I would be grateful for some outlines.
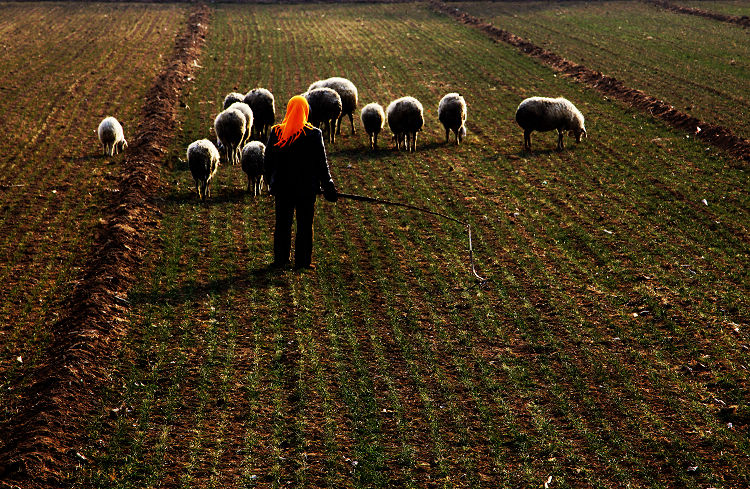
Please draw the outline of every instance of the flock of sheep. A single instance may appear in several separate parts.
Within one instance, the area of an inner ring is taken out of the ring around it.
[[[275,123],[275,103],[273,94],[265,88],[256,88],[245,94],[233,92],[227,95],[223,102],[223,109],[213,121],[218,145],[207,139],[196,140],[187,147],[187,162],[195,181],[198,198],[203,201],[210,195],[209,184],[216,172],[222,157],[233,165],[240,163],[248,179],[247,192],[255,196],[260,194],[263,183],[263,165],[265,146],[261,141],[267,141],[270,127]],[[353,135],[356,131],[353,117],[358,104],[358,90],[350,80],[338,76],[314,82],[303,95],[310,105],[309,122],[322,130],[325,138],[331,143],[335,143],[335,135],[340,134],[342,120],[348,115]],[[571,102],[563,98],[530,97],[521,102],[516,111],[516,121],[524,131],[524,150],[531,150],[531,133],[536,130],[541,132],[558,130],[558,150],[564,149],[563,135],[566,130],[579,142],[586,134],[583,115]],[[376,150],[378,136],[387,121],[397,148],[415,152],[417,135],[424,125],[423,105],[416,98],[407,96],[392,101],[385,110],[377,103],[366,104],[361,110],[360,119],[369,139],[369,147]],[[467,105],[464,98],[457,93],[448,93],[438,103],[438,118],[445,130],[445,142],[449,142],[451,130],[455,135],[455,144],[460,144],[466,134]],[[112,156],[128,147],[122,127],[114,117],[106,117],[99,126],[98,134],[106,155]]]

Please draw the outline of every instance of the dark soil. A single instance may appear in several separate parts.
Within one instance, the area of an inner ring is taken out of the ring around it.
[[[192,8],[185,31],[176,40],[174,53],[147,93],[136,135],[126,155],[113,199],[101,218],[90,254],[84,262],[82,277],[71,293],[60,319],[50,326],[53,339],[41,366],[31,374],[30,388],[25,391],[18,402],[17,416],[0,429],[4,435],[0,455],[0,482],[28,487],[46,487],[62,485],[62,474],[69,471],[70,466],[85,461],[77,449],[85,443],[82,421],[98,404],[98,389],[108,381],[108,366],[123,335],[129,308],[127,294],[138,274],[147,245],[151,242],[160,217],[156,197],[163,185],[160,179],[161,163],[175,132],[179,97],[195,67],[194,63],[201,51],[207,30],[211,11],[205,4]]]
[[[544,62],[555,70],[604,94],[617,99],[652,115],[676,128],[687,131],[706,142],[723,149],[743,160],[750,162],[750,142],[734,134],[729,128],[699,120],[654,97],[650,96],[642,91],[628,87],[620,80],[571,61],[541,47],[512,33],[485,22],[458,9],[433,0],[430,5],[437,11],[451,15],[463,23],[481,30],[494,39],[508,43],[525,53]]]

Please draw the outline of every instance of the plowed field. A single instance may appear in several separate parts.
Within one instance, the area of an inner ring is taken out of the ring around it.
[[[130,314],[111,375],[85,425],[87,442],[75,449],[65,481],[77,487],[544,487],[742,487],[750,484],[750,323],[749,281],[750,197],[745,164],[638,111],[623,106],[561,76],[518,51],[421,4],[273,6],[216,5],[195,79],[184,96],[177,142],[162,162],[168,187],[161,202],[160,247],[147,255],[138,284],[128,295]],[[222,165],[205,204],[198,203],[183,152],[192,140],[212,136],[212,122],[226,93],[264,86],[276,95],[278,121],[288,99],[319,78],[344,75],[358,86],[361,106],[412,94],[424,103],[426,125],[413,155],[394,151],[386,128],[378,151],[370,153],[359,120],[355,136],[344,122],[341,137],[327,151],[338,190],[415,204],[471,223],[481,285],[471,276],[465,229],[456,223],[413,211],[343,200],[317,203],[314,272],[270,271],[273,197],[249,198],[241,168]],[[556,135],[533,133],[534,153],[522,151],[523,134],[512,117],[521,99],[536,94],[563,95],[585,114],[589,139],[555,152]],[[461,92],[468,101],[468,137],[462,146],[446,145],[436,112],[439,99],[451,90]],[[176,7],[106,7],[142,13],[129,21],[130,29],[162,8],[184,20]],[[106,169],[109,163],[78,135],[78,154]],[[4,327],[14,337],[28,337],[31,326],[21,323]],[[40,348],[36,342],[15,340],[24,357]],[[16,186],[1,194],[10,219]],[[47,229],[36,225],[25,234],[45,240]],[[706,104],[706,117],[718,122],[723,113]],[[86,245],[85,227],[68,232]],[[75,193],[64,198],[67,206],[82,207]],[[175,34],[165,36],[161,49],[168,53]],[[677,93],[683,88],[677,75],[668,79]],[[146,78],[130,81],[144,90],[151,82]],[[736,119],[720,120],[740,134]],[[92,15],[101,5],[76,6]],[[68,148],[50,140],[47,152]],[[67,223],[66,212],[57,209],[54,218]],[[60,264],[41,260],[58,275]],[[96,122],[74,126],[89,133]],[[31,12],[56,6],[30,4]],[[139,56],[134,65],[157,57]]]
[[[733,128],[736,135],[750,138],[750,114],[747,95],[750,91],[750,46],[747,29],[715,20],[672,12],[641,2],[617,1],[596,3],[514,2],[463,2],[452,4],[501,28],[508,30],[566,58],[619,79],[632,88],[642,90],[699,119]]]
[[[25,383],[23,373],[33,368],[47,344],[50,324],[59,317],[64,299],[80,275],[81,260],[89,250],[95,226],[112,192],[121,157],[104,158],[95,130],[106,115],[115,115],[125,126],[126,138],[131,136],[146,90],[162,64],[162,57],[170,53],[175,35],[186,17],[183,7],[164,5],[155,6],[52,3],[4,3],[0,5],[0,38],[2,42],[2,69],[0,73],[0,131],[4,137],[0,154],[0,339],[0,422],[7,418],[8,401]]]

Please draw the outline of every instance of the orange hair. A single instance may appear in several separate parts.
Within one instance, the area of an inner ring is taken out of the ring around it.
[[[310,108],[306,98],[300,95],[291,98],[287,105],[287,111],[282,123],[276,125],[274,129],[278,138],[277,146],[285,146],[295,140],[302,132],[305,127],[312,129],[314,127],[307,122]]]

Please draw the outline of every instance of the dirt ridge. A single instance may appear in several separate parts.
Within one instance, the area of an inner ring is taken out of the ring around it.
[[[693,15],[720,21],[739,25],[745,27],[750,27],[750,17],[746,16],[738,16],[730,15],[698,8],[683,6],[675,4],[667,0],[643,0],[647,3],[655,5],[664,9],[678,13]]]
[[[197,67],[196,61],[203,45],[212,11],[206,4],[192,6],[184,31],[177,36],[172,57],[157,76],[146,95],[135,137],[123,160],[117,190],[99,222],[90,253],[85,259],[81,278],[74,286],[60,319],[51,326],[52,339],[43,364],[28,375],[30,387],[24,391],[17,403],[18,415],[0,430],[4,435],[0,449],[0,486],[13,483],[26,487],[47,487],[64,485],[65,472],[74,464],[84,464],[87,459],[81,448],[85,442],[85,416],[97,409],[97,390],[109,377],[107,366],[124,334],[129,306],[126,294],[135,281],[160,219],[156,198],[163,187],[160,177],[161,161],[172,141],[177,122],[179,96]]]
[[[746,161],[750,161],[750,140],[739,137],[726,127],[702,121],[681,111],[661,100],[651,96],[640,90],[631,88],[616,78],[591,69],[562,57],[510,32],[483,21],[456,8],[445,4],[438,0],[430,0],[431,7],[436,11],[450,15],[464,24],[477,28],[496,40],[502,41],[515,47],[530,56],[540,60],[555,70],[606,95],[610,96],[648,113],[676,128],[684,130],[706,142],[725,150],[732,155]]]

